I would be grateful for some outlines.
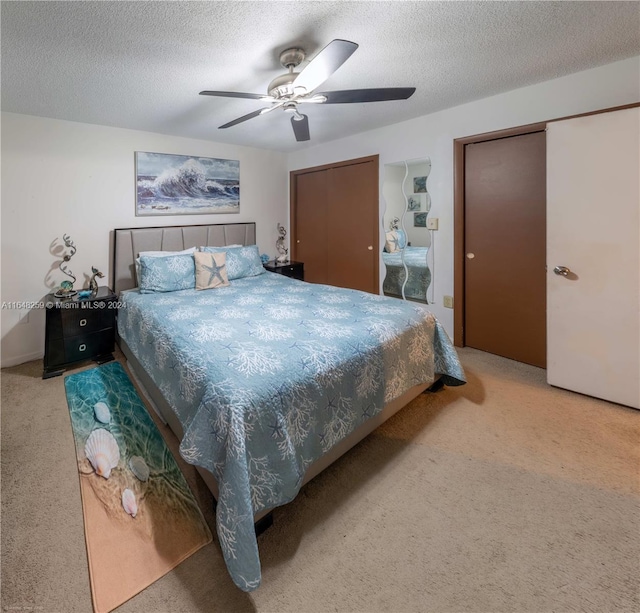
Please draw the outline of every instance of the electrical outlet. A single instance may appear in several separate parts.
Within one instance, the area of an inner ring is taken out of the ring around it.
[[[427,218],[427,229],[434,230],[438,230],[438,218]]]
[[[454,308],[454,300],[452,296],[445,295],[443,298],[443,306],[447,308]]]

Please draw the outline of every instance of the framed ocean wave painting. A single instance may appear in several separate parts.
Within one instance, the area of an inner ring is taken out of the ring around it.
[[[135,152],[136,178],[136,216],[232,213],[239,213],[240,206],[239,161],[235,160],[145,152]]]

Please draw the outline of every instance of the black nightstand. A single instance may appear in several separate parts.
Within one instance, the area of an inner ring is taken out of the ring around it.
[[[115,320],[118,301],[116,295],[108,287],[99,287],[98,292],[89,298],[79,299],[77,295],[69,299],[60,299],[51,294],[45,296],[46,312],[45,347],[43,379],[61,375],[67,366],[82,361],[92,359],[100,363],[112,361],[115,341]]]
[[[304,279],[304,265],[302,262],[290,261],[284,264],[278,263],[274,260],[271,260],[263,265],[266,270],[303,281]]]

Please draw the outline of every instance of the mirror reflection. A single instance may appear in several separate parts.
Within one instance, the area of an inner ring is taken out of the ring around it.
[[[385,231],[385,243],[383,253],[386,274],[383,284],[383,293],[388,296],[427,303],[427,291],[431,281],[431,273],[428,267],[427,257],[431,242],[427,224],[427,219],[431,204],[427,183],[432,164],[428,158],[413,160],[408,160],[385,165],[383,193],[386,203],[386,208],[383,220]]]

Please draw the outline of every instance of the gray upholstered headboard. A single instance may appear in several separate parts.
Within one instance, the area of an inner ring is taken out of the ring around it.
[[[178,251],[192,247],[205,246],[222,246],[233,244],[252,245],[256,243],[256,226],[254,222],[242,223],[135,228],[118,229],[114,230],[114,251],[112,287],[117,295],[124,290],[136,287],[134,260],[141,251]]]

